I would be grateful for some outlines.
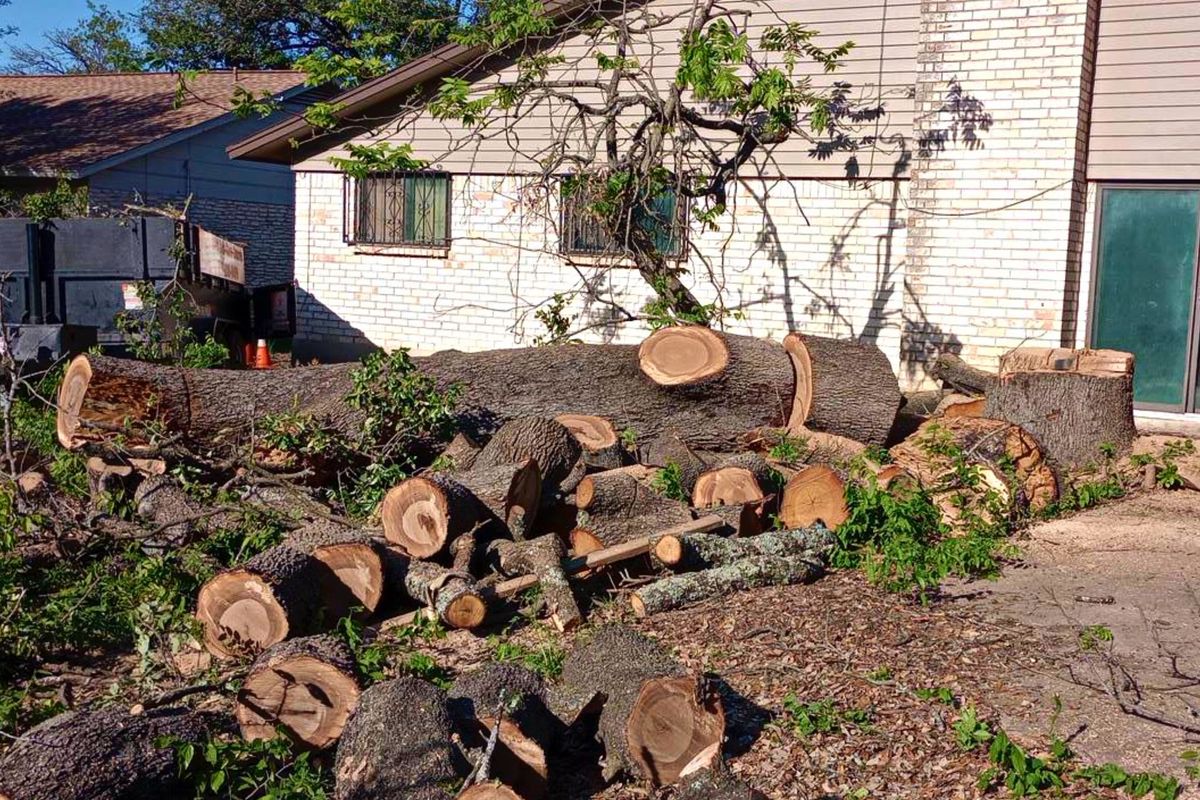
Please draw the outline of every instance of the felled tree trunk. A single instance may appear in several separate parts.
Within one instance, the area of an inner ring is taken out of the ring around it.
[[[490,763],[489,774],[516,791],[526,800],[537,800],[547,794],[548,752],[563,729],[561,724],[548,708],[545,688],[539,676],[520,665],[492,663],[461,675],[449,691],[451,714],[458,724],[465,742],[474,749],[483,750],[492,730],[498,725],[497,744]]]
[[[329,635],[294,638],[276,645],[261,654],[252,665],[236,697],[235,714],[243,737],[249,740],[274,738],[281,727],[290,738],[314,749],[324,749],[338,740],[360,695],[354,656],[341,638]]]
[[[582,447],[583,461],[587,467],[596,470],[606,470],[618,468],[625,462],[625,450],[611,422],[601,417],[582,414],[560,414],[554,419],[570,430]]]
[[[170,477],[163,475],[146,478],[138,485],[133,495],[133,503],[139,517],[156,525],[156,532],[144,540],[143,544],[146,548],[164,550],[183,546],[200,536],[235,522],[233,514],[206,508],[192,497]]]
[[[429,473],[405,480],[390,489],[380,506],[380,517],[385,537],[417,558],[431,558],[442,554],[453,540],[476,527],[498,522],[520,535],[529,528],[537,512],[541,491],[541,479],[537,463],[529,459],[521,463],[509,463],[492,466],[479,465],[464,474]]]
[[[610,625],[599,628],[587,642],[575,648],[564,663],[561,682],[575,697],[604,696],[597,733],[605,748],[604,778],[610,780],[622,771],[638,777],[655,786],[674,783],[682,771],[702,755],[705,761],[719,758],[725,723],[721,700],[707,688],[700,677],[684,669],[656,642],[623,625]]]
[[[809,430],[834,434],[869,445],[884,445],[902,400],[897,379],[887,358],[878,347],[852,341],[790,333],[784,340],[784,347],[793,361],[796,378],[794,400],[788,426],[792,431]]]
[[[197,602],[197,615],[205,630],[205,647],[218,657],[232,657],[257,653],[290,637],[306,633],[321,605],[319,570],[316,561],[306,554],[286,545],[280,545],[262,552],[239,567],[220,573],[201,586]]]
[[[820,523],[830,530],[835,530],[850,516],[845,500],[845,485],[840,475],[829,466],[817,464],[799,471],[785,484],[780,510],[780,518],[788,528],[804,528]]]
[[[705,509],[725,505],[741,505],[762,500],[772,490],[773,470],[763,457],[756,453],[746,452],[736,454],[722,459],[698,476],[691,495],[693,507]]]
[[[447,696],[443,690],[421,679],[407,676],[373,685],[363,693],[344,730],[337,749],[334,771],[336,780],[335,800],[448,800],[454,796],[451,789],[467,772],[468,764],[453,740],[452,720],[447,707]]]
[[[225,727],[219,717],[182,708],[159,708],[131,716],[123,707],[63,713],[16,738],[0,761],[0,796],[14,800],[152,800],[167,797],[191,796],[189,781],[179,775],[174,748],[157,746],[156,741],[165,737],[200,744],[211,732]]]
[[[583,479],[576,491],[576,504],[586,516],[570,534],[572,548],[577,555],[646,536],[658,530],[687,522],[691,519],[691,513],[686,504],[663,496],[650,486],[650,477],[653,473],[637,465],[590,475]]]
[[[573,434],[562,424],[552,419],[537,416],[514,419],[504,424],[480,451],[474,463],[473,470],[490,467],[499,467],[533,460],[537,465],[544,487],[548,490],[560,489],[564,492],[572,491],[583,474],[582,447]]]
[[[415,560],[394,548],[387,548],[385,554],[387,580],[393,591],[431,609],[435,617],[451,628],[468,629],[478,627],[486,617],[487,606],[482,593],[469,574],[457,572],[431,562]]]
[[[1002,374],[987,395],[984,416],[1017,423],[1033,436],[1048,461],[1058,468],[1082,467],[1102,460],[1101,445],[1113,445],[1117,454],[1129,453],[1136,435],[1133,414],[1133,374],[1114,374],[1106,372],[1058,371],[1023,371]]]
[[[696,572],[674,575],[638,588],[631,596],[631,604],[635,613],[640,617],[677,609],[746,589],[811,582],[824,572],[819,560],[802,556],[785,557],[757,555],[722,566]]]
[[[382,597],[384,583],[383,564],[375,543],[368,534],[326,521],[313,523],[290,534],[287,538],[287,544],[311,556],[319,565],[323,603],[327,619],[336,620],[349,615],[356,606],[367,614],[374,613]]]
[[[550,619],[559,631],[571,630],[583,622],[583,616],[576,601],[562,562],[566,552],[561,539],[556,534],[549,534],[521,543],[505,540],[495,540],[492,545],[505,575],[531,574],[537,577]]]
[[[970,396],[983,396],[990,392],[997,378],[996,374],[970,366],[959,357],[951,353],[940,353],[930,369],[932,376],[946,384],[959,393]]]
[[[655,542],[653,553],[656,561],[678,572],[697,570],[726,565],[759,555],[789,558],[801,556],[819,560],[834,542],[830,532],[821,525],[808,528],[768,532],[746,538],[729,538],[709,533],[698,533],[662,536]]]

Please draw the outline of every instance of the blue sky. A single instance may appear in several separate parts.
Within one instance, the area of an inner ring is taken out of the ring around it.
[[[0,49],[12,44],[27,44],[40,43],[44,32],[51,29],[69,27],[88,13],[86,0],[12,0],[9,5],[0,6],[0,29],[12,25],[20,29],[16,35],[0,39]],[[133,11],[140,5],[139,0],[109,0],[103,3],[115,11]]]

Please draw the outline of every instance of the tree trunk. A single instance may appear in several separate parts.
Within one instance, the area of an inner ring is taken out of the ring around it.
[[[700,571],[674,575],[638,588],[631,596],[631,604],[635,613],[640,617],[678,609],[714,598],[723,597],[734,592],[755,588],[811,582],[824,573],[820,561],[802,556],[787,557],[756,555],[722,566]]]
[[[274,738],[280,726],[291,739],[317,750],[330,746],[340,737],[349,716],[359,700],[360,690],[353,653],[340,638],[328,634],[293,639],[276,645],[259,655],[251,667],[236,698],[235,712],[243,737],[249,740]]]
[[[208,515],[209,509],[194,499],[168,475],[148,477],[137,486],[132,499],[138,516],[156,525],[156,533],[143,539],[143,549],[150,551],[161,551],[181,547],[220,528],[237,524],[236,515],[229,512],[216,512]]]
[[[664,468],[674,465],[679,467],[681,489],[690,496],[701,473],[707,469],[708,465],[702,457],[691,449],[678,436],[669,435],[650,441],[639,448],[639,460],[642,465]]]
[[[806,429],[838,435],[869,445],[884,446],[902,400],[897,379],[887,358],[878,347],[851,341],[790,333],[784,340],[784,347],[792,360],[796,376],[794,402],[788,424],[788,429],[798,432]]]
[[[562,731],[561,724],[548,708],[545,687],[537,674],[519,665],[491,663],[459,676],[449,691],[451,714],[458,723],[464,741],[474,749],[483,749],[492,730],[499,724],[496,747],[490,765],[489,773],[527,800],[536,800],[546,794],[548,773],[547,754]]]
[[[958,393],[951,393],[944,396],[934,410],[932,416],[949,417],[976,417],[987,416],[984,411],[988,400],[982,396],[971,396]]]
[[[467,773],[469,766],[453,739],[453,729],[445,691],[423,680],[408,676],[375,684],[363,693],[344,730],[337,749],[334,770],[336,781],[334,800],[450,800],[454,795],[451,789]]]
[[[609,780],[624,771],[656,786],[674,783],[682,771],[702,752],[718,759],[725,728],[724,714],[719,697],[709,690],[701,678],[683,668],[656,642],[625,626],[609,625],[599,628],[585,644],[576,647],[564,662],[561,683],[577,698],[600,695],[605,698],[600,716],[598,735],[605,748],[604,779]]]
[[[473,469],[504,466],[534,460],[541,476],[543,487],[549,491],[560,489],[565,493],[572,491],[583,474],[582,448],[578,440],[564,425],[554,420],[541,417],[523,417],[506,422],[486,444],[476,458]]]
[[[611,422],[601,417],[582,414],[560,414],[554,419],[569,429],[582,446],[583,459],[586,466],[594,470],[608,470],[618,468],[624,464],[626,455],[625,448]]]
[[[388,584],[392,587],[391,591],[429,608],[438,619],[451,628],[470,629],[480,626],[486,617],[487,607],[482,594],[470,574],[457,572],[431,562],[415,560],[395,548],[388,547],[384,553]]]
[[[774,471],[762,456],[756,453],[747,452],[736,454],[722,459],[698,476],[691,495],[693,507],[704,509],[725,505],[740,505],[761,501],[772,491],[775,480]]]
[[[379,507],[384,536],[416,558],[433,558],[443,553],[458,536],[480,526],[497,523],[514,530],[514,536],[527,530],[537,512],[541,490],[541,481],[537,464],[531,460],[518,464],[509,463],[492,466],[477,466],[469,472],[451,475],[446,473],[429,473],[402,481],[389,491]]]
[[[830,530],[835,530],[850,516],[844,497],[845,486],[839,474],[829,466],[818,464],[799,471],[785,484],[780,510],[780,517],[787,528],[804,528],[820,523]]]
[[[179,775],[175,752],[170,746],[158,747],[156,740],[166,737],[201,744],[211,732],[224,727],[219,717],[182,708],[158,708],[133,716],[120,706],[63,713],[19,736],[0,760],[0,797],[16,800],[156,800],[167,797],[190,797],[190,782]]]
[[[719,506],[694,512],[698,514],[717,516],[722,522],[721,534],[728,536],[743,537],[758,535],[763,532],[766,513],[766,501],[759,501],[736,505]]]
[[[462,472],[469,471],[473,466],[481,447],[471,436],[464,432],[458,432],[439,455],[448,462],[446,469],[452,472]]]
[[[931,375],[949,386],[957,392],[970,396],[982,396],[989,393],[997,378],[996,374],[970,366],[956,355],[949,353],[941,353],[937,357],[931,369]]]
[[[691,519],[691,513],[686,504],[661,495],[650,486],[648,478],[651,473],[638,465],[590,475],[584,478],[576,492],[577,505],[586,516],[570,534],[572,548],[577,555],[646,536],[654,531],[684,523]]]
[[[319,572],[316,561],[304,553],[286,545],[280,545],[262,552],[241,566],[219,573],[202,586],[197,601],[197,615],[205,629],[205,647],[217,657],[232,657],[256,654],[276,643],[307,631],[320,607]]]
[[[986,398],[985,416],[1018,424],[1035,438],[1046,458],[1057,469],[1082,467],[1102,461],[1101,445],[1112,445],[1118,455],[1129,453],[1136,435],[1133,414],[1133,374],[1116,375],[1069,372],[1009,372],[998,379]]]
[[[656,541],[653,551],[655,560],[677,572],[683,572],[727,565],[755,556],[771,556],[785,558],[806,557],[818,562],[833,543],[833,538],[828,530],[821,526],[807,528],[768,532],[746,538],[729,538],[708,533],[663,536]]]
[[[287,544],[310,555],[320,566],[321,593],[327,620],[334,621],[349,615],[355,607],[359,607],[368,615],[375,611],[382,597],[384,581],[382,561],[374,541],[368,534],[326,521],[320,521],[289,534]]]
[[[537,577],[550,619],[559,632],[570,630],[582,623],[583,618],[563,566],[565,548],[560,538],[554,534],[549,534],[521,543],[504,540],[497,540],[491,543],[505,575],[532,574]]]

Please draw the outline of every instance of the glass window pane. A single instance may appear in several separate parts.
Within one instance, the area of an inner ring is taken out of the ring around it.
[[[1189,372],[1188,360],[1197,242],[1197,220],[1200,209],[1200,191],[1168,189],[1103,189],[1102,194],[1101,225],[1098,247],[1097,287],[1093,327],[1093,347],[1131,351],[1135,356],[1135,399],[1138,403],[1183,408]]]

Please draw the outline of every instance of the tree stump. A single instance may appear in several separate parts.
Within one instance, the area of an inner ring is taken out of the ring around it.
[[[314,749],[323,749],[336,742],[359,699],[360,692],[354,656],[342,640],[329,634],[292,639],[273,646],[261,654],[252,665],[237,696],[235,712],[243,737],[249,740],[274,738],[280,727],[294,740]]]

